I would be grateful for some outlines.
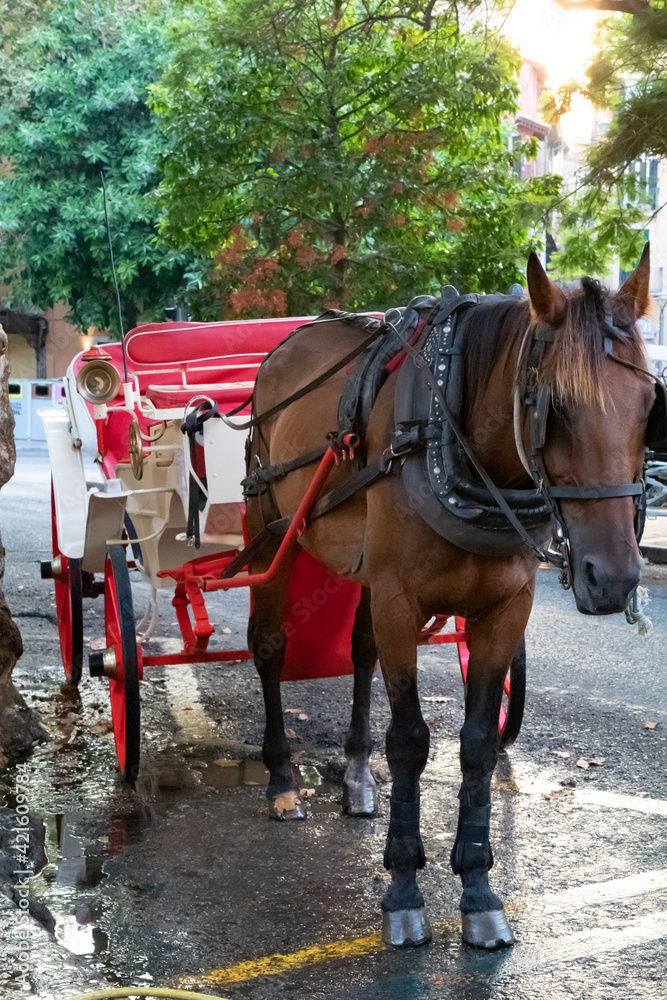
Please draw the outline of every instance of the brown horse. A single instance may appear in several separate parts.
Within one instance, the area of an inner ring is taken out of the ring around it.
[[[348,759],[344,798],[349,814],[368,814],[374,810],[374,782],[370,772],[369,697],[373,666],[378,656],[392,710],[385,748],[393,780],[390,823],[384,861],[393,878],[382,902],[384,940],[398,945],[426,943],[431,935],[415,873],[426,863],[419,829],[419,779],[428,758],[429,730],[422,717],[417,689],[417,638],[425,623],[436,613],[466,617],[470,651],[460,755],[462,773],[458,829],[450,863],[462,881],[461,908],[464,940],[481,948],[497,948],[514,942],[500,899],[487,883],[493,857],[489,841],[490,785],[499,750],[498,721],[504,676],[522,641],[532,606],[538,557],[526,544],[510,555],[479,555],[448,542],[427,524],[396,465],[333,511],[309,524],[299,541],[309,552],[339,575],[363,586],[352,639],[355,672],[352,720],[345,748]],[[558,500],[553,501],[566,536],[570,576],[578,609],[590,615],[622,612],[639,580],[642,562],[636,539],[637,488],[612,485],[642,483],[647,422],[657,394],[651,379],[631,366],[647,367],[643,346],[635,324],[648,307],[648,246],[637,269],[617,294],[604,293],[596,282],[584,278],[581,291],[567,295],[551,282],[533,254],[527,268],[529,300],[493,295],[466,311],[463,323],[463,424],[478,461],[499,488],[533,488],[524,460],[530,449],[527,406],[513,422],[514,393],[526,364],[527,337],[542,329],[544,350],[532,375],[535,386],[548,388],[551,400],[541,461]],[[264,760],[270,772],[269,805],[277,819],[305,816],[292,771],[280,697],[283,623],[290,566],[273,583],[254,590],[248,639],[263,686],[266,710]],[[313,380],[366,339],[368,332],[342,320],[299,329],[268,358],[258,373],[254,411],[261,414]],[[324,444],[327,433],[336,427],[338,402],[349,374],[344,369],[255,428],[249,443],[249,468],[287,462]],[[314,474],[312,463],[289,473],[246,504],[250,534],[254,537],[267,522],[294,513]],[[396,371],[383,384],[372,410],[364,442],[369,464],[386,453],[394,426]],[[351,474],[348,462],[335,468],[327,487],[341,485]],[[253,572],[265,570],[275,553],[278,541],[253,562]]]

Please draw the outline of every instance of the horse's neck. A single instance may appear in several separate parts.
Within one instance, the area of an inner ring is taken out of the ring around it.
[[[497,486],[518,488],[530,485],[530,480],[520,460],[515,443],[513,412],[513,388],[518,349],[515,343],[504,352],[495,366],[484,391],[477,398],[468,416],[467,431],[476,455]]]

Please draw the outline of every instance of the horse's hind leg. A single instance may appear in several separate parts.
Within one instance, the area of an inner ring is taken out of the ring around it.
[[[266,719],[263,747],[263,759],[270,775],[267,792],[269,815],[276,820],[306,819],[306,813],[293,772],[289,745],[285,732],[280,686],[280,676],[284,659],[286,641],[283,623],[291,565],[284,569],[270,585],[256,588],[253,592],[253,605],[248,628],[248,641],[262,685]]]
[[[343,809],[351,816],[374,816],[378,809],[376,783],[368,766],[372,745],[370,730],[370,708],[371,686],[377,655],[373,633],[370,606],[370,591],[363,587],[360,601],[356,612],[352,638],[352,658],[354,666],[354,690],[351,722],[345,744],[345,751],[348,761],[343,787]]]
[[[460,736],[460,756],[463,781],[459,793],[460,806],[456,839],[451,855],[453,873],[461,875],[463,890],[460,903],[464,942],[480,948],[493,949],[514,944],[514,936],[505,916],[502,901],[489,887],[488,873],[493,864],[493,855],[489,838],[491,804],[490,786],[500,747],[498,721],[505,675],[525,628],[526,621],[521,617],[521,622],[510,629],[479,622],[471,624],[470,655],[466,687],[465,720]]]

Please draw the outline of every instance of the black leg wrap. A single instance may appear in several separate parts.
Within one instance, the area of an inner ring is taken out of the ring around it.
[[[402,802],[395,800],[392,792],[391,803],[391,816],[384,856],[384,865],[386,869],[406,869],[413,868],[422,869],[425,865],[425,858],[424,849],[420,833],[420,803],[419,798],[412,802]]]
[[[489,840],[489,833],[491,805],[469,805],[461,801],[459,812],[458,825],[455,843],[450,856],[450,862],[453,872],[457,874],[474,869],[484,869],[489,870],[493,865],[493,856]]]

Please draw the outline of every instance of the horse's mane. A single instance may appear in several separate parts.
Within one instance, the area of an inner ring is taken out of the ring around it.
[[[558,329],[554,346],[540,365],[538,381],[551,387],[554,400],[573,405],[596,405],[604,409],[606,404],[604,383],[601,377],[601,367],[605,356],[603,338],[608,335],[629,347],[628,360],[642,367],[648,365],[644,343],[626,302],[602,287],[598,281],[586,277],[581,279],[581,289],[567,295],[567,309],[565,321]],[[520,343],[528,327],[537,325],[531,316],[529,302],[512,296],[492,295],[484,298],[476,308],[467,311],[462,320],[464,325],[463,352],[465,368],[465,416],[485,389],[502,349],[509,342]],[[612,315],[618,334],[602,330],[606,315]],[[510,352],[515,365],[516,352]]]

